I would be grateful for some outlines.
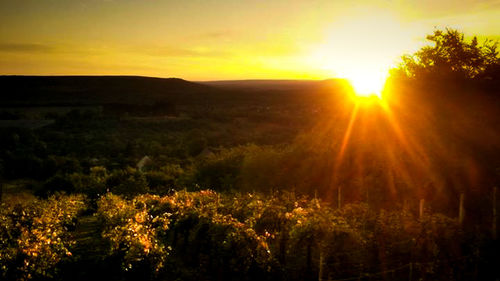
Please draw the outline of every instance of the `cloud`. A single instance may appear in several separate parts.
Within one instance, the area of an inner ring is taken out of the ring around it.
[[[11,52],[32,53],[47,53],[54,52],[55,50],[54,46],[49,45],[33,43],[0,43],[0,52]]]
[[[217,39],[226,38],[234,36],[234,32],[229,30],[222,30],[220,31],[216,31],[204,33],[200,34],[199,37],[202,38]]]
[[[228,57],[232,55],[230,52],[208,48],[198,47],[200,48],[180,48],[168,46],[166,47],[149,48],[145,49],[144,48],[140,49],[141,54],[142,53],[153,56],[170,57]]]
[[[108,47],[90,46],[80,46],[76,47],[72,45],[56,45],[32,43],[22,43],[0,42],[0,53],[11,53],[34,54],[68,55],[101,55],[113,53],[129,52],[158,57],[183,57],[200,58],[204,57],[208,58],[217,57],[227,57],[232,56],[232,53],[225,51],[208,47],[198,46],[190,48],[167,46],[150,46],[126,48],[113,46]]]

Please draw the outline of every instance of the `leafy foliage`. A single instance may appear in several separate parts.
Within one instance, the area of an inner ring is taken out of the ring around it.
[[[348,205],[341,209],[334,210],[320,200],[297,197],[292,193],[277,193],[270,196],[262,196],[258,194],[221,194],[208,190],[194,192],[179,191],[167,196],[143,195],[127,200],[109,193],[99,200],[98,216],[104,226],[103,236],[111,242],[110,255],[120,257],[123,269],[135,276],[154,276],[151,278],[214,280],[235,280],[274,279],[297,280],[309,279],[320,274],[337,278],[355,275],[362,271],[380,271],[379,262],[394,267],[417,261],[428,266],[421,269],[423,273],[437,278],[446,272],[453,271],[453,265],[448,263],[430,264],[436,259],[444,260],[463,255],[464,240],[456,221],[441,215],[427,214],[421,221],[409,212],[381,212],[377,214],[366,205]]]
[[[498,79],[500,60],[497,41],[487,40],[480,44],[476,36],[469,43],[465,39],[464,34],[457,30],[449,28],[445,30],[435,30],[433,34],[426,37],[433,45],[423,47],[418,51],[411,55],[406,55],[402,57],[402,62],[399,68],[395,70],[395,74],[403,75],[412,78],[423,78],[431,76],[437,76],[442,77],[452,75],[463,78],[481,78],[490,77],[494,74]]]
[[[53,277],[55,272],[55,266],[63,260],[71,257],[70,247],[76,242],[71,239],[69,230],[75,225],[77,215],[85,208],[84,197],[80,195],[72,195],[70,196],[53,196],[45,200],[38,200],[17,205],[2,204],[0,212],[0,276],[6,280],[28,280],[34,278]]]

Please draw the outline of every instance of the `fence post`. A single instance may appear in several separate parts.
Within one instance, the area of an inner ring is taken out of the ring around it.
[[[319,265],[318,280],[321,281],[323,280],[323,264],[324,254],[320,244],[319,253]]]
[[[342,201],[341,195],[342,197],[341,191],[342,187],[340,185],[338,188],[338,207],[340,210],[342,202],[341,199]]]
[[[424,199],[421,199],[419,205],[419,219],[422,220],[424,211],[424,207],[425,201]]]
[[[465,214],[464,205],[464,197],[465,197],[464,193],[462,193],[460,194],[459,209],[459,224],[462,225],[463,223],[464,218]]]
[[[409,281],[412,281],[413,268],[413,264],[411,262],[409,265]]]
[[[493,217],[492,228],[492,232],[493,240],[496,240],[497,236],[497,217],[496,204],[497,198],[496,200],[497,194],[497,187],[494,187],[493,190],[493,197],[492,195],[493,202],[492,206],[493,210]]]

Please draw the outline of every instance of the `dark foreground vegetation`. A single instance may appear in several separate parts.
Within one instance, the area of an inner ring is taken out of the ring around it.
[[[246,81],[195,83],[182,80],[138,77],[1,77],[0,118],[0,166],[2,207],[0,211],[0,277],[7,280],[494,280],[498,279],[497,188],[500,182],[500,60],[494,42],[466,41],[458,31],[436,31],[429,39],[436,44],[404,58],[400,68],[393,70],[383,101],[372,99],[353,99],[351,87],[343,80],[311,81]]]
[[[85,201],[82,196],[55,196],[43,201],[34,201],[5,208],[1,212],[2,224],[2,275],[9,280],[50,278],[76,280],[307,280],[321,277],[329,281],[352,277],[376,280],[472,280],[476,278],[483,280],[493,276],[495,249],[488,235],[464,231],[456,220],[443,215],[427,212],[419,218],[409,209],[393,211],[373,210],[366,204],[349,204],[334,210],[319,199],[311,199],[288,192],[275,193],[265,196],[254,193],[222,193],[206,190],[197,192],[177,191],[165,196],[143,195],[128,199],[109,193],[97,199],[97,208],[91,219],[84,217]],[[94,228],[94,232],[83,240],[81,232],[88,227]]]

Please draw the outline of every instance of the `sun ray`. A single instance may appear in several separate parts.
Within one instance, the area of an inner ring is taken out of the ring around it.
[[[336,159],[336,167],[340,165],[347,146],[350,138],[354,123],[355,123],[357,115],[359,108],[359,103],[356,103],[356,104],[351,114],[351,115],[346,131],[344,135],[339,153]]]

